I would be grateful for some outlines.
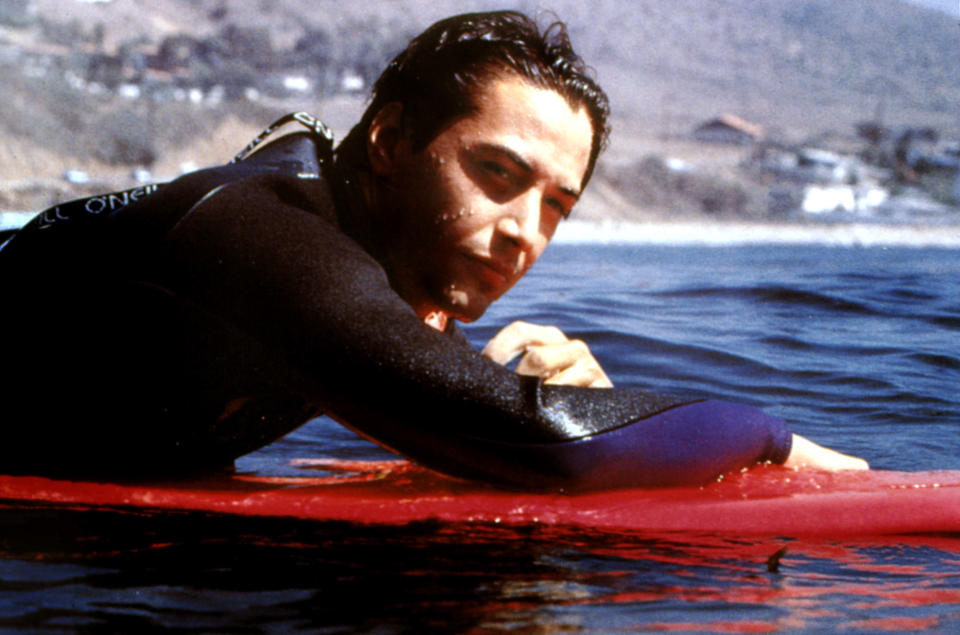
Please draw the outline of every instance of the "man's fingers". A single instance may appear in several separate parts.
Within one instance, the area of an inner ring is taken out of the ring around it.
[[[562,343],[568,341],[566,337],[557,327],[536,325],[520,321],[516,321],[501,330],[495,337],[490,340],[481,353],[492,360],[502,365],[507,364],[513,359],[533,346],[537,346]]]
[[[590,352],[588,346],[580,340],[569,340],[557,327],[536,325],[517,320],[501,330],[483,349],[482,354],[503,366],[521,354],[522,356],[515,370],[520,374],[539,377],[547,383],[591,387],[612,387],[612,383]]]
[[[555,344],[529,347],[517,367],[516,373],[541,377],[546,383],[598,387],[611,387],[612,384],[590,352],[586,344],[578,339]]]
[[[791,452],[784,466],[796,469],[807,467],[812,468],[830,470],[869,470],[869,464],[861,458],[843,454],[835,450],[821,446],[797,434],[793,434]]]
[[[598,388],[611,388],[613,384],[597,363],[592,363],[588,360],[580,360],[572,366],[543,381],[547,384],[565,385]]]
[[[516,368],[516,372],[520,374],[538,376],[546,379],[572,366],[579,359],[581,349],[575,342],[565,342],[557,344],[528,347]]]

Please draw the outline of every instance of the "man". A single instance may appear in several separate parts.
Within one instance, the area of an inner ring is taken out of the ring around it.
[[[784,423],[743,406],[713,405],[613,387],[584,345],[567,341],[557,330],[516,323],[503,332],[485,350],[495,362],[522,353],[519,375],[470,349],[454,321],[476,319],[536,261],[590,178],[606,136],[607,97],[585,74],[560,25],[544,33],[517,12],[457,15],[426,30],[383,72],[364,117],[331,156],[301,134],[283,138],[240,163],[186,175],[158,192],[95,219],[73,219],[57,208],[14,237],[0,252],[0,265],[8,281],[5,333],[23,333],[8,345],[2,470],[56,473],[169,474],[219,466],[268,443],[322,412],[384,445],[442,472],[512,486],[557,489],[693,483],[759,461],[861,468],[864,464],[791,436]]]

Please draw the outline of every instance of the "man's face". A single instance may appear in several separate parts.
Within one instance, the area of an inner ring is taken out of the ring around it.
[[[573,110],[563,97],[551,90],[539,88],[517,76],[509,75],[489,81],[476,96],[477,111],[447,127],[420,152],[413,152],[407,135],[398,145],[396,168],[389,176],[388,200],[383,202],[392,215],[387,228],[388,258],[398,292],[422,317],[436,310],[468,322],[481,316],[487,307],[515,284],[544,251],[557,226],[577,200],[590,155],[593,131],[586,109]]]

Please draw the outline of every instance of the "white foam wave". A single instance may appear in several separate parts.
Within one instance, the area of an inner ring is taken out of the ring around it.
[[[604,221],[567,221],[559,226],[553,242],[571,244],[636,244],[712,246],[729,246],[757,244],[816,245],[851,247],[865,247],[886,246],[960,248],[960,226],[889,225],[862,223],[813,224],[716,222],[649,222],[645,223]],[[34,212],[0,212],[0,230],[20,228],[33,217]]]
[[[561,224],[553,240],[558,243],[686,245],[705,246],[731,246],[756,244],[815,245],[846,247],[881,247],[886,246],[960,248],[960,225],[933,226],[887,225],[863,223],[811,224],[723,222],[660,222],[638,223],[604,221],[598,222],[570,221]]]
[[[7,211],[5,212],[0,212],[0,230],[17,229],[21,227],[29,221],[35,214],[34,212],[19,212]]]

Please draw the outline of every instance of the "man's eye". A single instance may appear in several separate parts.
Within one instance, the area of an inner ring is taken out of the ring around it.
[[[548,198],[543,202],[551,209],[559,214],[565,218],[570,214],[570,210],[563,206],[563,203],[554,198]]]
[[[484,161],[480,163],[482,168],[489,173],[500,178],[507,179],[510,177],[509,171],[500,163],[492,161]]]
[[[565,218],[569,216],[570,210],[567,209],[560,200],[552,197],[547,197],[544,201],[545,204],[559,213],[563,217]]]

